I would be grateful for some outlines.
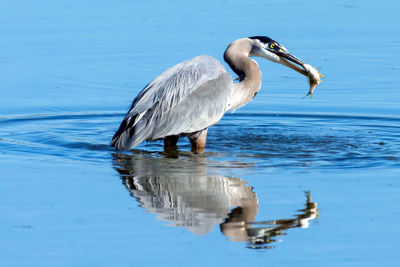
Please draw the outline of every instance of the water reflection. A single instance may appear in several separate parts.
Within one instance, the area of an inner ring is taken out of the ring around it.
[[[309,192],[305,192],[307,198],[304,209],[298,210],[300,213],[291,219],[283,219],[255,222],[252,220],[247,220],[246,207],[235,207],[228,215],[228,216],[220,226],[221,232],[227,236],[229,236],[231,241],[237,241],[248,242],[248,247],[257,249],[264,248],[273,248],[272,243],[280,240],[275,237],[277,237],[286,234],[286,230],[299,227],[302,228],[308,228],[310,220],[317,218],[318,214],[317,203],[311,201],[311,197]]]
[[[131,154],[114,153],[114,168],[119,172],[125,186],[145,210],[157,215],[158,219],[170,222],[170,225],[186,228],[194,234],[207,234],[218,224],[222,233],[229,237],[230,241],[246,242],[250,248],[272,248],[271,243],[276,241],[275,237],[284,235],[286,230],[296,227],[307,228],[311,219],[317,218],[317,204],[312,201],[308,192],[305,207],[293,218],[254,222],[258,211],[258,200],[255,192],[243,179],[218,175],[216,170],[208,164],[207,154],[179,153],[158,155],[141,151]]]

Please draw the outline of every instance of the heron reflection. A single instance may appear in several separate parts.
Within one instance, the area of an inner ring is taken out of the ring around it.
[[[317,204],[312,201],[308,192],[304,210],[299,210],[299,214],[290,219],[282,219],[256,222],[255,219],[258,212],[258,200],[256,194],[252,189],[243,179],[218,175],[218,168],[213,168],[206,155],[193,154],[181,155],[177,158],[168,157],[145,153],[123,154],[115,153],[114,158],[114,167],[120,174],[124,185],[140,204],[140,206],[148,211],[157,215],[158,219],[169,222],[173,226],[185,228],[195,234],[207,234],[218,224],[221,232],[232,241],[246,242],[249,248],[272,248],[272,242],[276,241],[278,236],[284,235],[286,230],[297,227],[307,228],[311,219],[317,218]]]

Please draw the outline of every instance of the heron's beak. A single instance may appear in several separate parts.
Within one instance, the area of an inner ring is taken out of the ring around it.
[[[281,49],[279,50],[271,50],[263,48],[260,49],[260,48],[256,46],[254,47],[253,47],[249,55],[250,56],[257,56],[265,58],[273,62],[280,63],[300,73],[305,76],[309,77],[309,72],[307,68],[307,64],[298,58],[296,57],[286,50]],[[322,74],[319,73],[320,76],[323,77]]]
[[[314,68],[310,65],[305,63],[296,57],[289,53],[290,52],[280,50],[279,52],[275,53],[278,56],[279,60],[278,62],[308,77],[310,87],[309,91],[307,95],[312,95],[313,92],[315,88],[321,81],[321,77],[323,78],[325,77]],[[301,66],[302,68],[298,67]]]
[[[302,74],[306,76],[308,76],[308,74],[304,69],[304,67],[303,67],[305,63],[301,60],[288,52],[278,52],[277,54],[279,57],[279,63],[280,63]],[[301,66],[302,68],[298,67]]]

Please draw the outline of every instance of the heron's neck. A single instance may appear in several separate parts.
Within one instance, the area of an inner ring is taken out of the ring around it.
[[[252,47],[250,43],[246,39],[240,39],[230,44],[223,55],[225,60],[236,74],[239,76],[240,82],[238,83],[234,83],[231,90],[230,98],[229,98],[227,110],[235,109],[240,107],[248,103],[257,93],[260,89],[261,85],[261,72],[256,62],[248,57]]]

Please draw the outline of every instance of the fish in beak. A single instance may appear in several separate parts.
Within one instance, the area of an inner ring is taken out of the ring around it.
[[[280,56],[280,61],[278,62],[288,67],[293,69],[298,72],[308,77],[309,85],[309,91],[307,95],[312,95],[314,90],[316,87],[321,82],[321,78],[325,77],[320,73],[313,67],[310,65],[305,63],[293,55],[287,52],[284,52],[277,55]],[[301,66],[302,68],[298,67]]]
[[[302,74],[308,78],[309,84],[309,91],[307,95],[312,95],[315,88],[321,81],[321,77],[324,78],[324,76],[320,73],[313,67],[310,65],[305,63],[301,60],[293,55],[283,46],[274,40],[268,37],[262,36],[255,36],[249,38],[255,40],[256,44],[255,45],[260,49],[256,49],[257,56],[261,56],[267,59],[284,65]]]

